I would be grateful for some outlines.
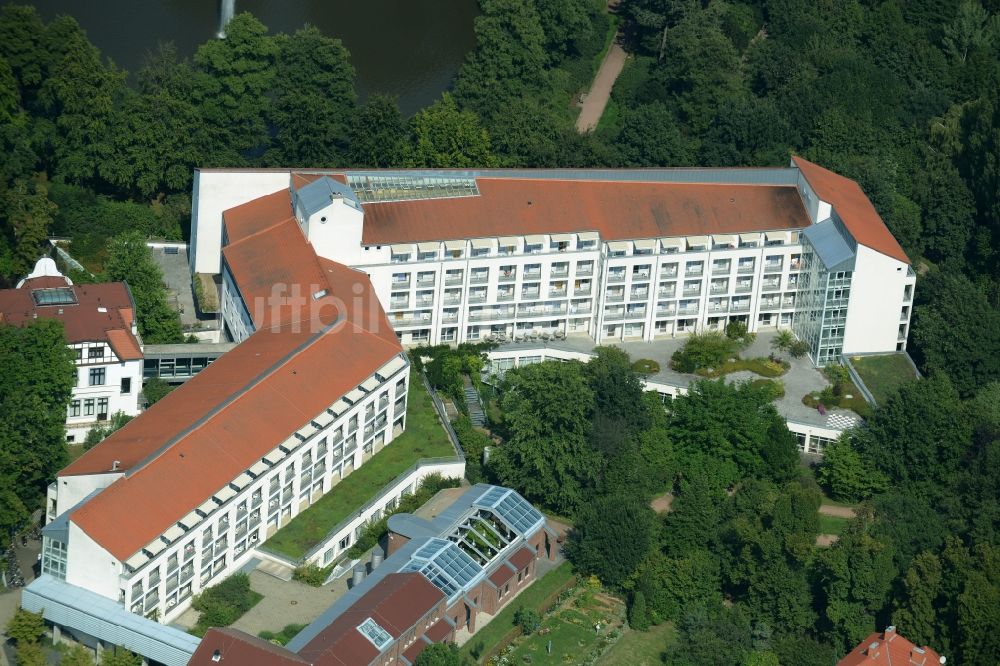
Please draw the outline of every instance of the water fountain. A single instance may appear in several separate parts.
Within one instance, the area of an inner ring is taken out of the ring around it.
[[[216,36],[220,39],[224,39],[227,36],[225,30],[228,23],[233,17],[235,10],[235,0],[220,0],[220,18],[219,29]]]

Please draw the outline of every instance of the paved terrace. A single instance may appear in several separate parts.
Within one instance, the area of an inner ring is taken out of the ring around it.
[[[806,357],[795,359],[786,354],[780,354],[792,364],[787,373],[778,378],[785,385],[785,396],[774,402],[778,412],[787,420],[806,425],[839,430],[845,428],[845,419],[856,420],[860,418],[854,411],[837,408],[828,409],[826,415],[822,415],[815,409],[802,404],[802,397],[811,391],[818,391],[829,385],[823,373]],[[678,337],[656,340],[615,343],[628,352],[632,360],[649,359],[656,361],[660,367],[660,372],[648,376],[649,381],[680,387],[687,387],[692,381],[704,378],[698,375],[676,372],[670,368],[670,359],[673,353],[683,346],[688,337]],[[560,341],[511,342],[500,345],[499,350],[528,352],[533,349],[544,348],[590,354],[595,346],[594,340],[588,336],[576,335]],[[742,358],[765,357],[772,353],[771,340],[776,336],[776,331],[758,332],[755,342],[739,353]],[[756,374],[746,370],[725,375],[725,381],[732,382],[761,378]]]

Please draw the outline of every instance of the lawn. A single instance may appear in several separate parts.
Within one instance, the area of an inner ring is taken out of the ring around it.
[[[313,505],[301,513],[266,542],[267,549],[296,560],[302,557],[337,525],[375,495],[380,490],[421,458],[452,456],[455,452],[445,431],[439,421],[431,399],[417,373],[411,372],[408,397],[406,430],[363,465],[359,467]]]
[[[831,534],[840,535],[850,520],[842,517],[819,514],[819,534]]]
[[[874,356],[856,356],[849,359],[851,364],[857,372],[877,403],[882,406],[891,394],[895,393],[902,384],[912,381],[917,378],[913,368],[905,354],[900,353]]]
[[[537,609],[552,595],[568,585],[574,577],[570,564],[567,562],[552,570],[531,585],[512,601],[488,624],[477,631],[474,637],[465,644],[461,651],[463,656],[477,660],[480,656],[488,653],[514,629],[514,612],[522,606]]]
[[[599,666],[616,666],[620,664],[627,664],[631,666],[652,666],[662,663],[661,655],[665,650],[669,643],[673,641],[676,633],[674,626],[670,622],[651,627],[648,631],[639,631],[629,630],[595,663]]]

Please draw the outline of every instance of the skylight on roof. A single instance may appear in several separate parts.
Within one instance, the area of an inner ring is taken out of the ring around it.
[[[430,538],[412,557],[410,561],[401,571],[417,571],[438,588],[450,599],[460,591],[466,590],[482,572],[483,568],[453,542],[438,538]]]
[[[409,174],[351,174],[347,176],[348,184],[362,203],[479,196],[479,192],[475,177],[467,177]]]
[[[369,640],[380,652],[392,642],[392,636],[383,628],[370,617],[369,617],[357,627],[357,630]]]
[[[33,289],[31,293],[36,306],[69,305],[76,304],[77,300],[72,288],[66,287],[56,287],[52,288]]]
[[[543,519],[541,514],[529,503],[515,491],[500,487],[494,487],[487,491],[475,502],[476,506],[490,509],[514,530],[523,536]]]

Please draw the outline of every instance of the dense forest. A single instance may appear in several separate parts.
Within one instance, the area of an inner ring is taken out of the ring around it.
[[[350,55],[340,42],[310,27],[274,36],[249,13],[235,16],[224,39],[205,42],[189,60],[168,44],[156,46],[130,86],[125,73],[102,56],[71,17],[44,23],[32,7],[0,7],[0,286],[8,286],[25,274],[52,236],[65,237],[89,273],[74,279],[121,279],[147,286],[139,324],[149,339],[178,339],[141,248],[144,237],[187,237],[192,169],[199,166],[371,167],[732,166],[784,165],[798,153],[859,182],[912,259],[919,276],[909,350],[928,379],[900,389],[862,429],[831,448],[814,481],[797,467],[794,442],[764,395],[752,388],[703,383],[665,409],[643,394],[626,360],[610,350],[589,364],[542,364],[511,373],[501,391],[505,444],[481,473],[517,487],[533,500],[578,522],[570,551],[577,565],[628,596],[633,627],[672,620],[680,631],[666,658],[672,664],[828,664],[871,631],[893,621],[913,641],[926,642],[959,663],[1000,663],[1000,387],[1000,1],[989,0],[621,0],[612,16],[596,0],[481,0],[476,43],[449,93],[408,119],[387,95],[356,99]],[[616,29],[630,55],[597,131],[581,135],[573,129],[576,107]],[[864,502],[864,510],[831,549],[813,549],[820,489],[836,498]],[[32,509],[63,454],[25,469],[2,504]],[[648,498],[669,489],[677,495],[666,519],[648,510]],[[10,436],[0,455],[21,461],[25,448]],[[39,434],[61,448],[57,432]]]

